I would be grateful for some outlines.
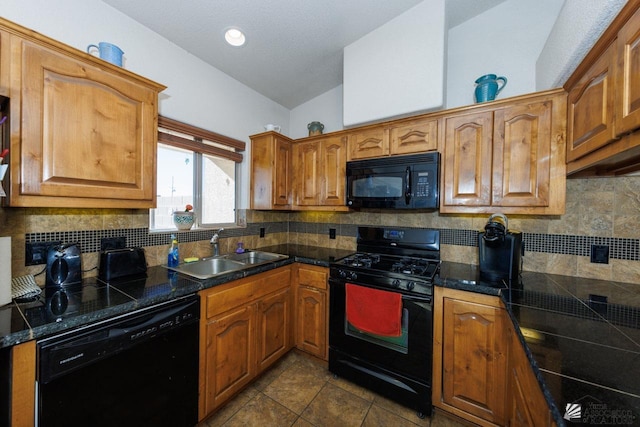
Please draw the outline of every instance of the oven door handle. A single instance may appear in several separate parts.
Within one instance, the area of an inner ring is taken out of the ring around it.
[[[411,168],[407,166],[405,173],[405,204],[409,206],[411,199]]]
[[[430,296],[407,295],[405,295],[404,293],[402,296],[402,300],[420,302],[425,302],[431,304],[433,300],[434,299]]]

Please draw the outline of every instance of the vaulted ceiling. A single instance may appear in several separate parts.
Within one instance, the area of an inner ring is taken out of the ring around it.
[[[423,0],[278,0],[272,1],[236,0],[227,2],[206,0],[177,1],[173,0],[102,0],[108,4],[189,52],[267,97],[288,108],[293,108],[337,86],[342,83],[343,48],[421,2]],[[453,27],[501,3],[506,0],[446,0],[447,26]],[[224,31],[230,27],[238,27],[246,33],[247,41],[243,47],[235,48],[224,43]]]

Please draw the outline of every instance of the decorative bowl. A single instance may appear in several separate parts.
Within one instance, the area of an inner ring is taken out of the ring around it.
[[[190,230],[194,224],[195,216],[193,212],[177,211],[173,211],[173,222],[176,227],[180,230]]]

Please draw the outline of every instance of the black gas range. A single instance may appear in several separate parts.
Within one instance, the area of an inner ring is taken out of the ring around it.
[[[430,229],[387,228],[358,227],[358,252],[332,264],[330,272],[332,278],[358,282],[377,287],[393,290],[407,294],[424,295],[432,295],[432,286],[433,280],[440,268],[440,241],[439,230]]]
[[[357,252],[330,265],[329,370],[335,374],[358,384],[417,411],[420,418],[431,413],[433,306],[433,281],[440,269],[440,231],[433,229],[358,227]]]

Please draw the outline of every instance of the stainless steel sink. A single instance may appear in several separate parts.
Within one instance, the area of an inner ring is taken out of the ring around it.
[[[239,254],[230,254],[225,256],[225,258],[231,260],[253,265],[266,263],[277,260],[287,258],[287,256],[279,254],[270,253],[268,252],[252,251]]]
[[[201,279],[205,279],[236,270],[244,268],[245,264],[223,258],[206,258],[196,262],[181,264],[175,267],[166,267],[169,269],[194,277]]]
[[[169,269],[200,279],[207,279],[219,275],[279,260],[288,258],[288,256],[284,255],[258,251],[252,251],[239,254],[230,254],[209,258],[204,258],[199,261],[181,264],[175,267],[164,266]]]

